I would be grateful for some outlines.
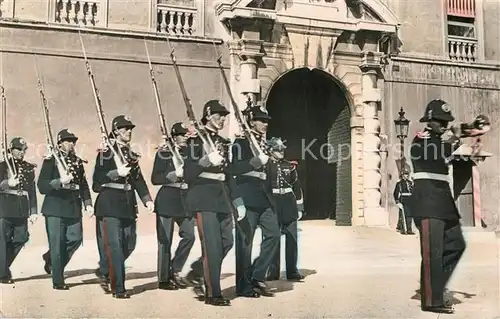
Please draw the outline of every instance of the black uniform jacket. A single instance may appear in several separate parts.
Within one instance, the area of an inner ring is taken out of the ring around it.
[[[215,167],[205,167],[199,164],[203,156],[207,155],[203,148],[202,139],[198,136],[190,140],[186,152],[184,167],[184,177],[188,185],[188,190],[186,196],[186,206],[188,211],[193,212],[209,212],[232,213],[233,208],[230,201],[233,198],[229,189],[229,183],[232,183],[230,171],[228,155],[228,149],[229,141],[214,132],[209,131],[212,139],[225,160],[223,165]],[[213,177],[217,176],[220,177],[224,176],[223,181],[203,177],[208,175]]]
[[[417,178],[418,173],[425,173],[438,174],[442,176],[448,175],[448,159],[452,153],[458,146],[458,137],[447,141],[442,140],[441,136],[431,132],[427,129],[423,132],[419,132],[412,142],[410,150],[414,172],[414,186],[410,201],[411,213],[413,217],[420,218],[456,219],[460,218],[448,181],[433,179],[423,179]]]
[[[92,204],[90,192],[82,160],[73,153],[67,155],[63,155],[61,159],[65,162],[71,175],[73,176],[73,180],[68,185],[62,185],[59,179],[60,175],[57,167],[55,158],[52,156],[44,159],[41,169],[37,185],[41,194],[45,195],[41,211],[46,216],[51,216],[73,218],[80,218],[82,215],[82,204],[87,206]]]
[[[172,217],[191,217],[192,213],[187,211],[184,203],[187,190],[187,185],[183,178],[177,178],[175,175],[175,168],[172,155],[172,153],[166,148],[158,150],[156,154],[151,179],[152,185],[162,185],[155,198],[155,212],[161,216]],[[180,149],[179,152],[183,157],[184,149]]]
[[[393,195],[396,203],[407,203],[409,199],[412,192],[412,190],[413,186],[411,181],[407,180],[401,180],[396,183],[395,188],[393,192]]]
[[[113,217],[127,219],[135,219],[137,216],[137,202],[134,191],[136,191],[145,206],[148,201],[152,201],[147,185],[143,177],[138,161],[140,156],[129,149],[127,145],[120,145],[121,151],[131,169],[129,173],[126,177],[120,177],[117,172],[117,167],[111,149],[106,148],[99,151],[97,155],[93,176],[92,190],[98,194],[95,205],[95,215],[101,217]],[[118,146],[114,143],[113,147],[117,150]]]
[[[303,211],[303,200],[301,187],[297,172],[296,165],[286,160],[278,160],[270,159],[268,171],[276,210],[280,224],[287,224],[298,219],[298,211]]]
[[[235,194],[243,199],[245,206],[255,208],[266,208],[273,207],[271,192],[269,181],[268,171],[267,173],[268,164],[256,169],[250,164],[250,161],[254,156],[251,150],[248,139],[239,136],[235,141],[232,147],[232,157],[231,170],[235,178],[236,185]],[[247,176],[251,174],[265,176],[265,180],[254,176]],[[259,142],[262,142],[262,138],[257,135],[256,136]]]
[[[33,214],[37,214],[37,198],[35,182],[35,169],[36,165],[23,160],[9,159],[17,172],[20,183],[14,188],[9,187],[8,182],[8,172],[7,163],[4,161],[0,162],[0,191],[0,217],[13,218],[26,218]]]

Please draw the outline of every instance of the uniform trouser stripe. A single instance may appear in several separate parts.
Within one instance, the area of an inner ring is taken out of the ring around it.
[[[206,240],[204,231],[203,226],[203,222],[202,215],[199,211],[196,214],[196,220],[202,249],[203,265],[204,279],[206,286],[206,293],[209,298],[213,297],[213,289],[211,281],[210,271],[208,259]]]
[[[116,280],[115,271],[113,266],[112,257],[109,244],[108,229],[107,221],[103,218],[102,223],[103,226],[102,229],[103,244],[106,256],[108,267],[110,282],[111,288],[112,290],[116,290]]]
[[[424,287],[422,287],[424,294],[424,303],[427,307],[432,305],[432,297],[431,274],[431,265],[430,228],[430,221],[427,219],[423,219],[421,222],[421,233],[422,251],[423,271],[423,275]]]

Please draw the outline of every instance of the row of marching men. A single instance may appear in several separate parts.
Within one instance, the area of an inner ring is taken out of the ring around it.
[[[205,154],[201,137],[192,135],[184,123],[175,123],[170,130],[176,147],[183,158],[183,166],[175,168],[169,148],[160,148],[156,154],[151,179],[153,185],[161,185],[154,203],[140,168],[138,155],[130,147],[134,125],[129,117],[121,115],[112,120],[113,147],[122,154],[127,163],[120,165],[113,160],[113,151],[108,148],[100,149],[96,159],[92,181],[92,190],[98,194],[93,207],[82,160],[75,155],[76,136],[66,128],[58,133],[57,142],[70,173],[60,175],[55,158],[49,157],[44,159],[37,182],[35,182],[35,164],[28,163],[23,158],[28,146],[22,138],[14,138],[10,145],[10,162],[16,169],[17,175],[9,174],[5,160],[0,166],[0,282],[7,284],[14,283],[10,267],[20,250],[29,239],[28,220],[35,221],[38,215],[35,183],[41,194],[45,195],[41,210],[45,220],[49,249],[43,256],[45,271],[52,275],[53,289],[68,290],[63,271],[82,242],[82,210],[96,217],[96,231],[99,254],[99,266],[96,273],[104,290],[119,299],[131,297],[125,287],[125,262],[134,250],[136,243],[137,195],[148,210],[156,213],[158,246],[158,289],[174,290],[192,285],[199,298],[209,305],[228,306],[230,301],[222,296],[220,278],[223,260],[234,244],[236,257],[236,292],[238,296],[254,298],[274,295],[265,281],[278,280],[280,276],[280,239],[282,232],[286,237],[286,280],[300,281],[304,278],[298,269],[297,222],[303,215],[303,199],[295,163],[288,161],[284,158],[285,145],[280,138],[265,139],[270,118],[263,108],[254,107],[248,112],[247,119],[253,134],[266,152],[257,157],[252,155],[249,140],[238,136],[233,143],[219,135],[230,112],[217,99],[206,102],[203,110],[202,123],[216,146],[217,151]],[[195,223],[198,230],[203,255],[196,260],[185,278],[180,276],[195,240]],[[257,226],[262,232],[260,255],[252,262],[252,244]],[[174,225],[178,225],[181,239],[173,257],[171,253]],[[236,231],[233,240],[233,227]]]

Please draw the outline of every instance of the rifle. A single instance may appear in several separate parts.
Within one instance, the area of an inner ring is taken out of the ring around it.
[[[5,91],[3,85],[3,78],[0,84],[0,89],[2,113],[2,120],[1,145],[1,150],[3,159],[6,163],[8,172],[8,178],[14,178],[17,176],[17,172],[15,166],[10,162],[10,158],[7,143],[6,117],[6,107],[7,109]]]
[[[204,127],[197,121],[193,108],[186,91],[180,73],[179,68],[176,62],[173,48],[172,47],[170,55],[176,75],[181,91],[186,108],[188,117],[198,135],[201,139],[203,143],[206,152],[209,154],[217,149],[213,141],[208,133]],[[250,244],[249,240],[242,229],[237,220],[237,212],[234,206],[224,183],[220,182],[224,197],[228,206],[229,210],[233,216],[235,222],[235,226],[236,230],[244,240],[245,244]],[[170,48],[170,44],[167,37],[167,42]]]
[[[63,159],[63,157],[59,149],[54,142],[51,128],[50,123],[49,110],[45,96],[43,84],[41,83],[38,65],[36,57],[36,53],[34,56],[36,68],[37,81],[37,85],[39,90],[40,97],[45,129],[46,141],[48,147],[49,155],[53,156],[56,162],[56,165],[60,176],[66,175],[70,175],[68,167],[66,163]]]
[[[154,76],[154,71],[152,66],[147,44],[144,38],[144,43],[148,60],[150,75],[158,113],[159,118],[160,130],[166,146],[173,156],[173,163],[176,170],[183,165],[183,159],[178,150],[175,146],[176,144],[174,140],[167,130],[166,121],[162,109],[158,90],[156,80]]]
[[[104,114],[102,110],[101,100],[100,99],[98,90],[97,90],[92,70],[88,61],[83,41],[81,34],[79,29],[79,37],[81,45],[87,71],[94,97],[96,109],[100,124],[100,129],[102,137],[104,147],[108,147],[111,151],[113,155],[113,158],[117,167],[123,167],[129,164],[127,162],[119,146],[116,151],[109,137],[109,133],[106,126],[104,119]]]
[[[171,57],[173,65],[177,80],[179,84],[181,92],[186,108],[187,116],[195,130],[197,134],[201,139],[203,143],[206,153],[209,154],[217,150],[216,146],[208,133],[204,127],[197,121],[192,105],[188,96],[180,73],[179,68],[176,62],[176,58],[174,54],[174,48],[171,48],[169,40],[167,39],[168,45],[171,49],[170,57]]]
[[[225,73],[222,66],[222,54],[217,55],[217,51],[214,41],[214,46],[215,54],[217,58],[216,60],[221,73],[226,90],[229,96],[234,113],[240,129],[249,142],[252,153],[254,156],[258,156],[263,153],[263,152],[255,136],[252,132],[247,122],[244,118],[241,110],[238,106],[232,94],[229,82]],[[250,102],[247,106],[250,107]]]

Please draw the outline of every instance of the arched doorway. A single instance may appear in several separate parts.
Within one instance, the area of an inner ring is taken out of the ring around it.
[[[301,68],[290,71],[277,80],[271,88],[266,101],[266,107],[272,119],[270,123],[268,135],[281,137],[287,141],[287,159],[299,161],[298,171],[304,194],[304,202],[306,215],[303,219],[322,219],[331,218],[337,220],[337,225],[351,225],[352,199],[351,192],[350,129],[350,113],[349,102],[343,90],[330,74],[318,69]]]

